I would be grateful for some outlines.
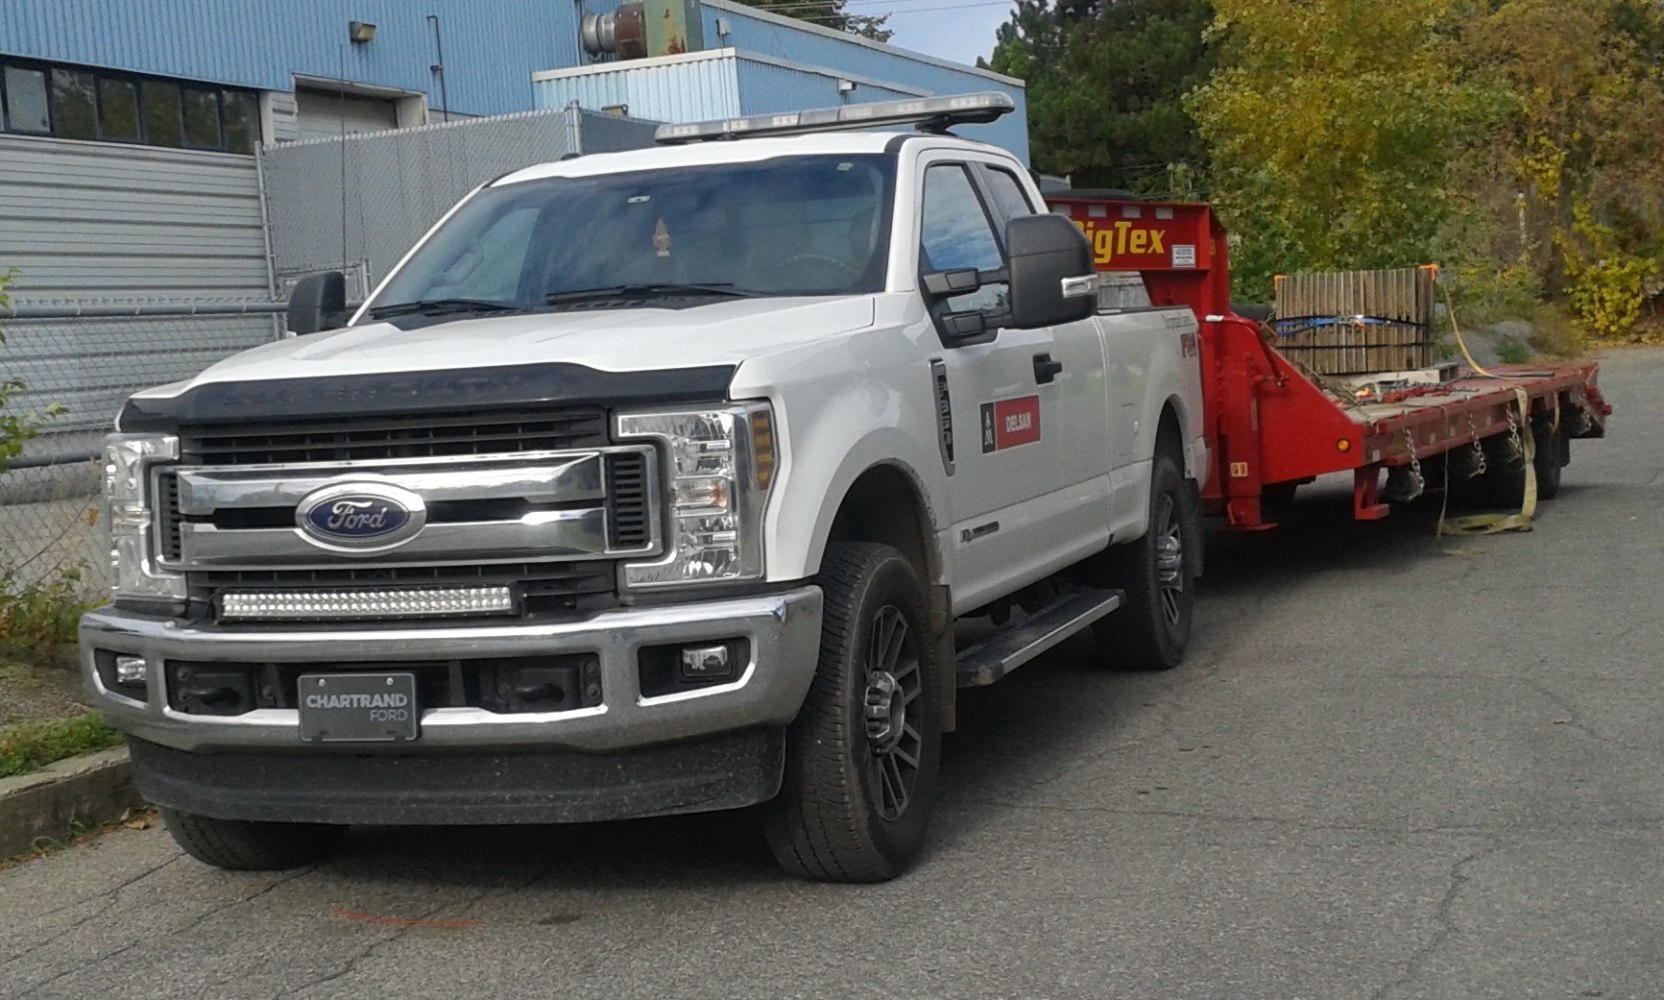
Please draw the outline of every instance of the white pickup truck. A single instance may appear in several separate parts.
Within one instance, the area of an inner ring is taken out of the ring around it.
[[[1048,212],[1026,169],[1007,152],[946,133],[1011,109],[1003,95],[975,95],[662,128],[658,148],[576,158],[518,171],[479,187],[433,228],[343,327],[321,330],[345,303],[339,274],[306,279],[290,301],[291,336],[126,401],[106,450],[115,572],[114,605],[85,615],[80,632],[85,678],[106,718],[128,733],[138,785],[189,854],[226,869],[291,867],[327,854],[349,825],[580,822],[756,806],[778,861],[807,878],[868,882],[898,875],[919,850],[935,796],[942,734],[954,728],[957,689],[991,682],[1074,633],[1093,628],[1106,666],[1162,669],[1178,664],[1187,643],[1201,550],[1197,494],[1207,470],[1194,316],[1186,309],[1100,309],[1088,241],[1068,219]],[[999,631],[969,649],[956,642],[957,621],[990,616]]]

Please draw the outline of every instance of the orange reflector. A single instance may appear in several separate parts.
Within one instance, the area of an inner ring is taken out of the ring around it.
[[[1345,453],[1350,451],[1352,446],[1351,439],[1343,438],[1337,440],[1336,447],[1339,452]]]
[[[765,409],[758,409],[751,414],[750,426],[755,484],[759,490],[766,490],[771,483],[776,463],[775,444],[772,431],[771,414]]]

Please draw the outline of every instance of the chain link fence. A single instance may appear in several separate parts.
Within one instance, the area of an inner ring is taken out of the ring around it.
[[[656,123],[615,117],[568,107],[381,132],[289,143],[263,151],[264,182],[272,207],[272,249],[280,284],[287,285],[310,272],[338,269],[347,273],[349,298],[364,298],[404,255],[456,202],[480,184],[517,169],[570,157],[652,145]]]
[[[190,377],[226,356],[283,336],[283,303],[259,300],[80,300],[19,301],[11,311],[0,310],[0,328],[7,340],[0,348],[0,380],[24,384],[6,409],[13,415],[33,414],[38,433],[0,475],[0,583],[12,590],[49,585],[77,577],[90,593],[108,585],[108,533],[101,501],[102,473],[101,443],[125,397],[138,390]]]

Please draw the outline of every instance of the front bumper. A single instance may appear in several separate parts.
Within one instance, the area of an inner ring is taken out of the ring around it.
[[[311,629],[186,627],[172,620],[105,608],[85,615],[80,626],[82,670],[97,706],[110,724],[148,743],[193,753],[254,752],[296,755],[429,755],[455,751],[534,750],[609,752],[699,738],[748,728],[785,726],[796,716],[816,669],[823,597],[818,587],[806,586],[777,594],[605,612],[581,622],[421,628],[324,626]],[[421,738],[404,744],[315,744],[302,742],[295,709],[257,709],[238,716],[189,715],[170,708],[163,681],[167,659],[248,663],[331,663],[393,668],[412,661],[535,656],[539,654],[595,654],[602,670],[602,704],[560,712],[501,714],[478,708],[427,708],[421,712]],[[655,697],[642,696],[637,655],[641,647],[737,638],[749,639],[751,659],[731,683]],[[100,681],[94,658],[97,650],[145,657],[152,680],[143,703],[111,691]]]

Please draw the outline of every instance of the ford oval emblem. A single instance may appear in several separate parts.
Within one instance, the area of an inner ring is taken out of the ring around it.
[[[302,499],[296,510],[296,523],[303,536],[320,547],[343,551],[379,552],[405,543],[419,533],[426,523],[426,507],[421,495],[387,483],[356,482],[335,484],[314,491]]]

